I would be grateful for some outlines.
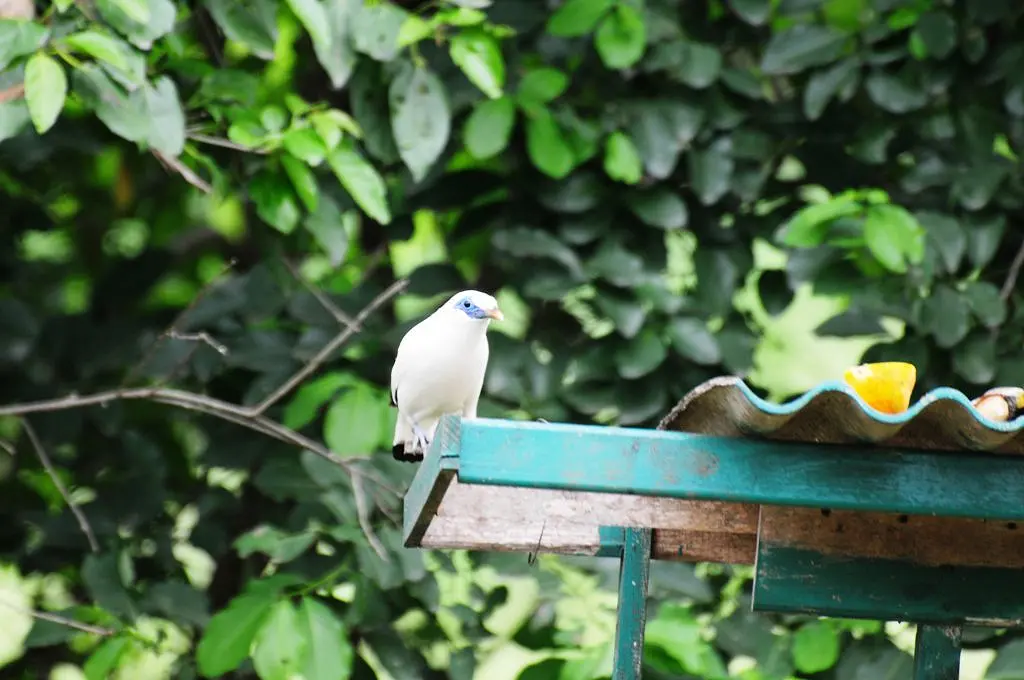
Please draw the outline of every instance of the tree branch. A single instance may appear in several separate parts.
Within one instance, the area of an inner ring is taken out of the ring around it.
[[[1006,302],[1012,293],[1024,264],[1024,243],[1022,243],[1013,260],[1008,274],[1000,291],[1000,297]]]
[[[98,553],[100,548],[92,528],[83,512],[72,499],[69,492],[60,479],[41,442],[32,426],[27,418],[22,418],[24,429],[39,459],[55,486],[75,517],[93,553]]]
[[[117,631],[107,628],[87,624],[62,616],[46,612],[24,608],[0,599],[0,604],[10,609],[34,618],[50,622],[83,632],[100,636],[107,637],[115,635]]]
[[[395,282],[372,300],[353,320],[353,324],[349,326],[328,343],[309,361],[298,371],[258,404],[247,411],[249,415],[258,416],[277,402],[313,373],[330,355],[340,347],[353,335],[366,319],[385,303],[403,290],[408,284],[408,280],[402,279]]]

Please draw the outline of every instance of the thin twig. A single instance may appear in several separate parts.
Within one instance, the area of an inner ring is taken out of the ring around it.
[[[186,341],[197,342],[204,344],[208,346],[223,356],[228,355],[228,350],[226,346],[216,341],[206,332],[190,333],[181,333],[175,330],[171,330],[168,334],[168,338]]]
[[[318,369],[323,362],[352,336],[365,320],[381,306],[404,289],[408,283],[404,278],[395,282],[372,300],[353,320],[353,325],[347,328],[324,346],[317,354],[292,376],[254,407],[248,410],[249,415],[257,416],[261,414],[273,405]]]
[[[66,617],[46,612],[24,608],[0,599],[0,604],[10,609],[34,618],[54,623],[83,632],[105,637],[114,636],[117,632],[115,630],[83,623]]]
[[[24,96],[25,89],[23,84],[20,83],[0,91],[0,104],[18,99]]]
[[[0,439],[0,450],[2,450],[12,457],[16,457],[16,450],[13,444],[6,440]]]
[[[24,429],[39,459],[55,486],[73,514],[86,538],[93,553],[98,553],[100,548],[92,528],[83,512],[72,499],[69,492],[60,479],[42,444],[28,418],[22,418]]]
[[[247,147],[229,140],[200,133],[194,132],[188,132],[186,136],[189,139],[197,142],[229,149],[233,150],[261,155],[265,155],[268,153],[266,150]]]
[[[1022,243],[1013,260],[1008,274],[1000,291],[1000,297],[1006,302],[1012,293],[1015,286],[1021,270],[1024,265],[1024,243]]]
[[[137,364],[132,367],[121,384],[123,388],[131,383],[139,371],[150,361],[157,350],[170,335],[178,332],[178,325],[186,315],[194,309],[203,300],[222,277],[235,266],[237,260],[231,259],[226,264],[223,269],[210,279],[185,308],[181,310],[171,323],[157,339],[153,342]]]
[[[352,317],[339,308],[333,301],[318,288],[305,279],[293,263],[284,258],[283,262],[289,273],[307,289],[315,298],[334,318],[341,325],[349,329],[353,329],[357,332],[361,332],[362,330]]]
[[[175,172],[185,179],[188,183],[205,193],[213,193],[213,187],[200,177],[179,159],[163,153],[155,149],[151,149],[151,152],[166,168]]]
[[[390,560],[386,550],[374,533],[372,529],[369,514],[369,510],[366,503],[365,492],[362,482],[362,475],[357,474],[352,476],[351,480],[353,492],[359,524],[371,547],[378,556],[385,562],[389,562]]]

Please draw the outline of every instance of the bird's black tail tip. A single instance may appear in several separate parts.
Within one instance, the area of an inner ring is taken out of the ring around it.
[[[406,453],[405,446],[402,442],[393,445],[392,452],[394,459],[403,462],[421,462],[423,459],[423,454],[419,453]]]

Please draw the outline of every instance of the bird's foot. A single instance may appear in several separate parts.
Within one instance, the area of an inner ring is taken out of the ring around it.
[[[414,448],[418,448],[424,456],[429,449],[430,442],[426,434],[419,426],[414,424],[413,426],[414,442]]]

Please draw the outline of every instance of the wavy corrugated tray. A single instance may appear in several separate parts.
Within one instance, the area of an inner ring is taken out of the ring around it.
[[[1009,422],[992,422],[974,408],[967,397],[957,390],[945,387],[934,389],[923,396],[905,412],[894,415],[879,412],[869,406],[846,384],[838,381],[824,383],[785,404],[774,404],[759,397],[738,377],[718,377],[693,388],[661,422],[658,428],[720,436],[762,437],[774,440],[826,444],[845,444],[868,443],[904,448],[954,451],[963,449],[1024,455],[1024,416]]]

